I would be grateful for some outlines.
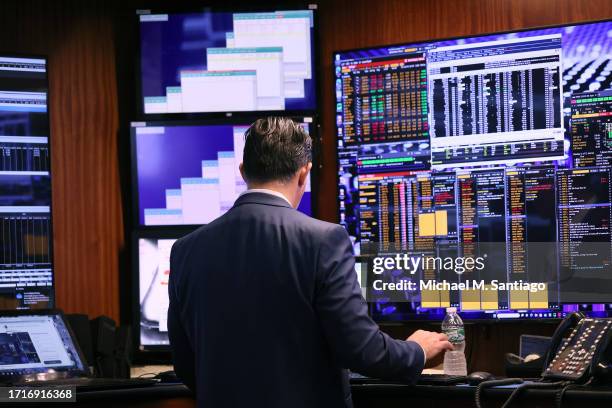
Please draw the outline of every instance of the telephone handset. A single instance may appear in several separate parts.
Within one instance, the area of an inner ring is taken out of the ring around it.
[[[479,384],[475,393],[475,401],[478,408],[482,407],[482,393],[484,389],[501,385],[520,384],[512,393],[502,407],[508,407],[521,392],[527,389],[543,389],[560,388],[560,393],[557,397],[558,406],[560,406],[564,393],[572,383],[583,384],[597,381],[603,383],[612,383],[612,319],[588,318],[580,313],[573,313],[565,318],[557,328],[551,340],[551,345],[544,364],[545,369],[542,373],[542,381],[526,382],[519,378],[511,378],[499,380],[486,381]]]
[[[603,381],[612,379],[612,319],[594,318],[588,318],[580,313],[574,313],[564,319],[556,330],[552,338],[551,347],[545,361],[545,368],[542,374],[542,379],[565,380],[580,383],[586,382],[592,378]]]

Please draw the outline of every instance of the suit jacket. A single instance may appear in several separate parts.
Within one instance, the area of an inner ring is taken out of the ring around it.
[[[417,343],[393,339],[382,332],[369,316],[356,276],[351,243],[343,227],[311,218],[295,210],[284,199],[265,193],[251,193],[241,196],[225,215],[177,241],[172,248],[169,298],[168,327],[176,374],[196,393],[198,407],[340,407],[352,405],[346,368],[365,375],[411,383],[417,379],[424,366],[424,352]]]

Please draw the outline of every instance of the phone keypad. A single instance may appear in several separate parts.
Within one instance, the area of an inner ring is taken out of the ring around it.
[[[582,320],[580,324],[575,328],[567,339],[563,341],[557,353],[544,373],[544,377],[565,378],[565,379],[576,380],[582,377],[590,366],[597,348],[612,325],[612,321],[605,319],[594,319],[588,318]]]

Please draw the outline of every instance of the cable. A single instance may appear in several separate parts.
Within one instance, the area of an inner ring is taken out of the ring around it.
[[[522,392],[528,389],[541,389],[552,388],[563,387],[567,385],[567,381],[558,381],[550,383],[540,382],[536,382],[523,384],[517,387],[508,398],[502,407],[503,408],[508,408],[512,403],[520,394]]]
[[[479,384],[476,389],[475,396],[475,403],[477,408],[482,408],[481,397],[482,391],[487,388],[504,385],[521,384],[523,383],[523,380],[519,378],[506,378],[508,379],[493,380],[485,381]]]
[[[563,381],[548,383],[543,382],[525,383],[519,378],[510,378],[506,379],[486,381],[478,385],[475,394],[475,403],[477,408],[482,408],[482,393],[484,389],[494,387],[507,385],[520,384],[511,394],[502,406],[502,408],[508,408],[513,401],[525,390],[530,389],[541,389],[563,387],[567,386],[569,382]]]
[[[557,408],[561,408],[562,407],[562,403],[563,397],[566,391],[570,388],[571,388],[572,384],[568,384],[562,388],[556,393],[555,400],[555,405]]]
[[[570,383],[566,385],[557,392],[555,398],[555,406],[558,408],[562,408],[562,401],[566,391],[570,389],[575,389],[587,387],[593,380],[592,377],[589,381],[582,385],[581,385]]]
[[[514,390],[510,396],[502,406],[502,408],[508,408],[513,401],[523,391],[527,389],[541,389],[561,387],[566,386],[568,382],[562,381],[558,381],[560,382],[546,383],[541,382],[527,383],[523,384],[518,387]]]

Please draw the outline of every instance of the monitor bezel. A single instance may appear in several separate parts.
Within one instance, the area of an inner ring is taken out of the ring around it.
[[[288,4],[281,6],[277,3],[266,2],[260,3],[245,3],[233,7],[212,5],[206,6],[186,3],[167,5],[158,8],[140,9],[135,10],[134,25],[136,39],[134,59],[135,89],[135,108],[136,116],[145,120],[195,119],[202,118],[240,118],[254,116],[262,117],[267,116],[312,116],[317,113],[321,104],[321,71],[319,65],[320,44],[319,31],[319,19],[318,4],[300,1],[293,1]],[[305,10],[313,11],[313,34],[311,46],[313,59],[311,69],[313,74],[314,106],[310,109],[277,110],[271,111],[256,110],[252,111],[199,112],[163,113],[145,113],[142,91],[141,52],[140,15],[149,14],[171,14],[194,13],[204,11],[216,13],[265,12],[286,10],[288,11]]]
[[[335,55],[338,54],[363,51],[384,48],[405,47],[409,47],[417,45],[422,45],[427,43],[465,39],[490,36],[495,35],[500,35],[538,30],[550,29],[592,24],[612,22],[612,18],[607,19],[595,20],[584,20],[577,22],[539,26],[535,26],[517,29],[513,29],[473,34],[462,36],[440,37],[425,39],[419,39],[408,42],[401,42],[385,44],[381,44],[365,47],[351,48],[334,50],[331,54],[332,68],[333,77],[335,78]]]
[[[41,54],[34,54],[14,52],[9,52],[5,53],[0,53],[0,57],[12,58],[35,59],[40,59],[45,61],[45,73],[44,80],[46,84],[46,104],[47,108],[46,112],[47,120],[47,136],[48,140],[47,147],[49,154],[49,182],[50,186],[49,201],[49,215],[50,219],[49,234],[49,253],[52,285],[49,302],[42,310],[54,310],[56,303],[56,287],[54,243],[53,196],[52,144],[51,129],[51,90],[49,78],[50,65],[48,56]],[[15,309],[0,309],[0,312],[5,313]],[[38,309],[19,309],[33,311]]]
[[[71,378],[75,378],[90,377],[91,375],[87,360],[84,355],[72,328],[67,320],[65,315],[61,309],[51,308],[43,309],[20,310],[4,311],[0,311],[0,317],[38,316],[59,316],[66,328],[73,344],[74,349],[84,368],[83,370],[75,369],[64,370],[53,372],[30,374],[20,374],[4,376],[0,374],[0,383],[15,382],[21,382],[26,383],[30,381],[38,380],[40,375],[46,375],[46,379]]]
[[[551,25],[527,27],[515,29],[482,33],[460,36],[419,39],[413,41],[381,44],[365,47],[352,48],[335,50],[331,52],[331,65],[330,69],[333,80],[335,84],[336,72],[336,55],[348,53],[386,48],[403,47],[411,47],[435,42],[482,37],[547,29],[612,22],[612,18],[597,20],[588,20]],[[394,319],[385,319],[372,313],[374,302],[367,302],[369,314],[379,323],[386,325],[400,324],[411,322],[438,322],[438,319],[428,318],[426,314],[422,316],[416,313],[402,314],[400,318]],[[515,322],[538,321],[538,322],[557,321],[563,317],[520,317],[511,319],[482,317],[482,318],[465,318],[464,322],[475,323]],[[339,167],[339,154],[340,150],[338,146],[337,125],[334,120],[335,170],[336,194],[339,198],[339,184],[340,180]],[[340,222],[340,210],[339,203],[337,200],[336,222]],[[333,101],[332,106],[336,106],[336,98],[335,93],[332,88],[330,94]],[[356,262],[369,256],[360,254],[355,256]],[[560,303],[560,310],[555,310],[554,313],[559,313],[563,316],[563,303]],[[601,304],[601,302],[581,302],[586,305]],[[500,310],[504,312],[514,312],[514,308],[509,310]],[[612,309],[607,314],[612,316]],[[335,109],[332,117],[336,116]],[[545,309],[551,313],[552,309]]]
[[[136,124],[145,124],[148,126],[192,126],[225,125],[231,126],[236,125],[248,125],[257,119],[257,117],[250,117],[248,118],[227,118],[178,120],[156,120],[134,121],[130,122],[130,150],[132,198],[132,213],[134,228],[148,228],[163,227],[160,225],[149,225],[141,224],[140,217],[140,203],[138,173],[136,133],[133,129],[137,128]],[[312,168],[310,177],[311,185],[311,216],[316,218],[318,214],[318,200],[315,199],[319,193],[319,180],[321,168],[319,164],[321,163],[320,155],[319,122],[316,115],[278,115],[290,118],[297,122],[299,122],[305,118],[311,118],[309,133],[312,139]],[[168,225],[166,226],[172,228],[189,227],[198,227],[206,224],[180,224],[178,225]]]

